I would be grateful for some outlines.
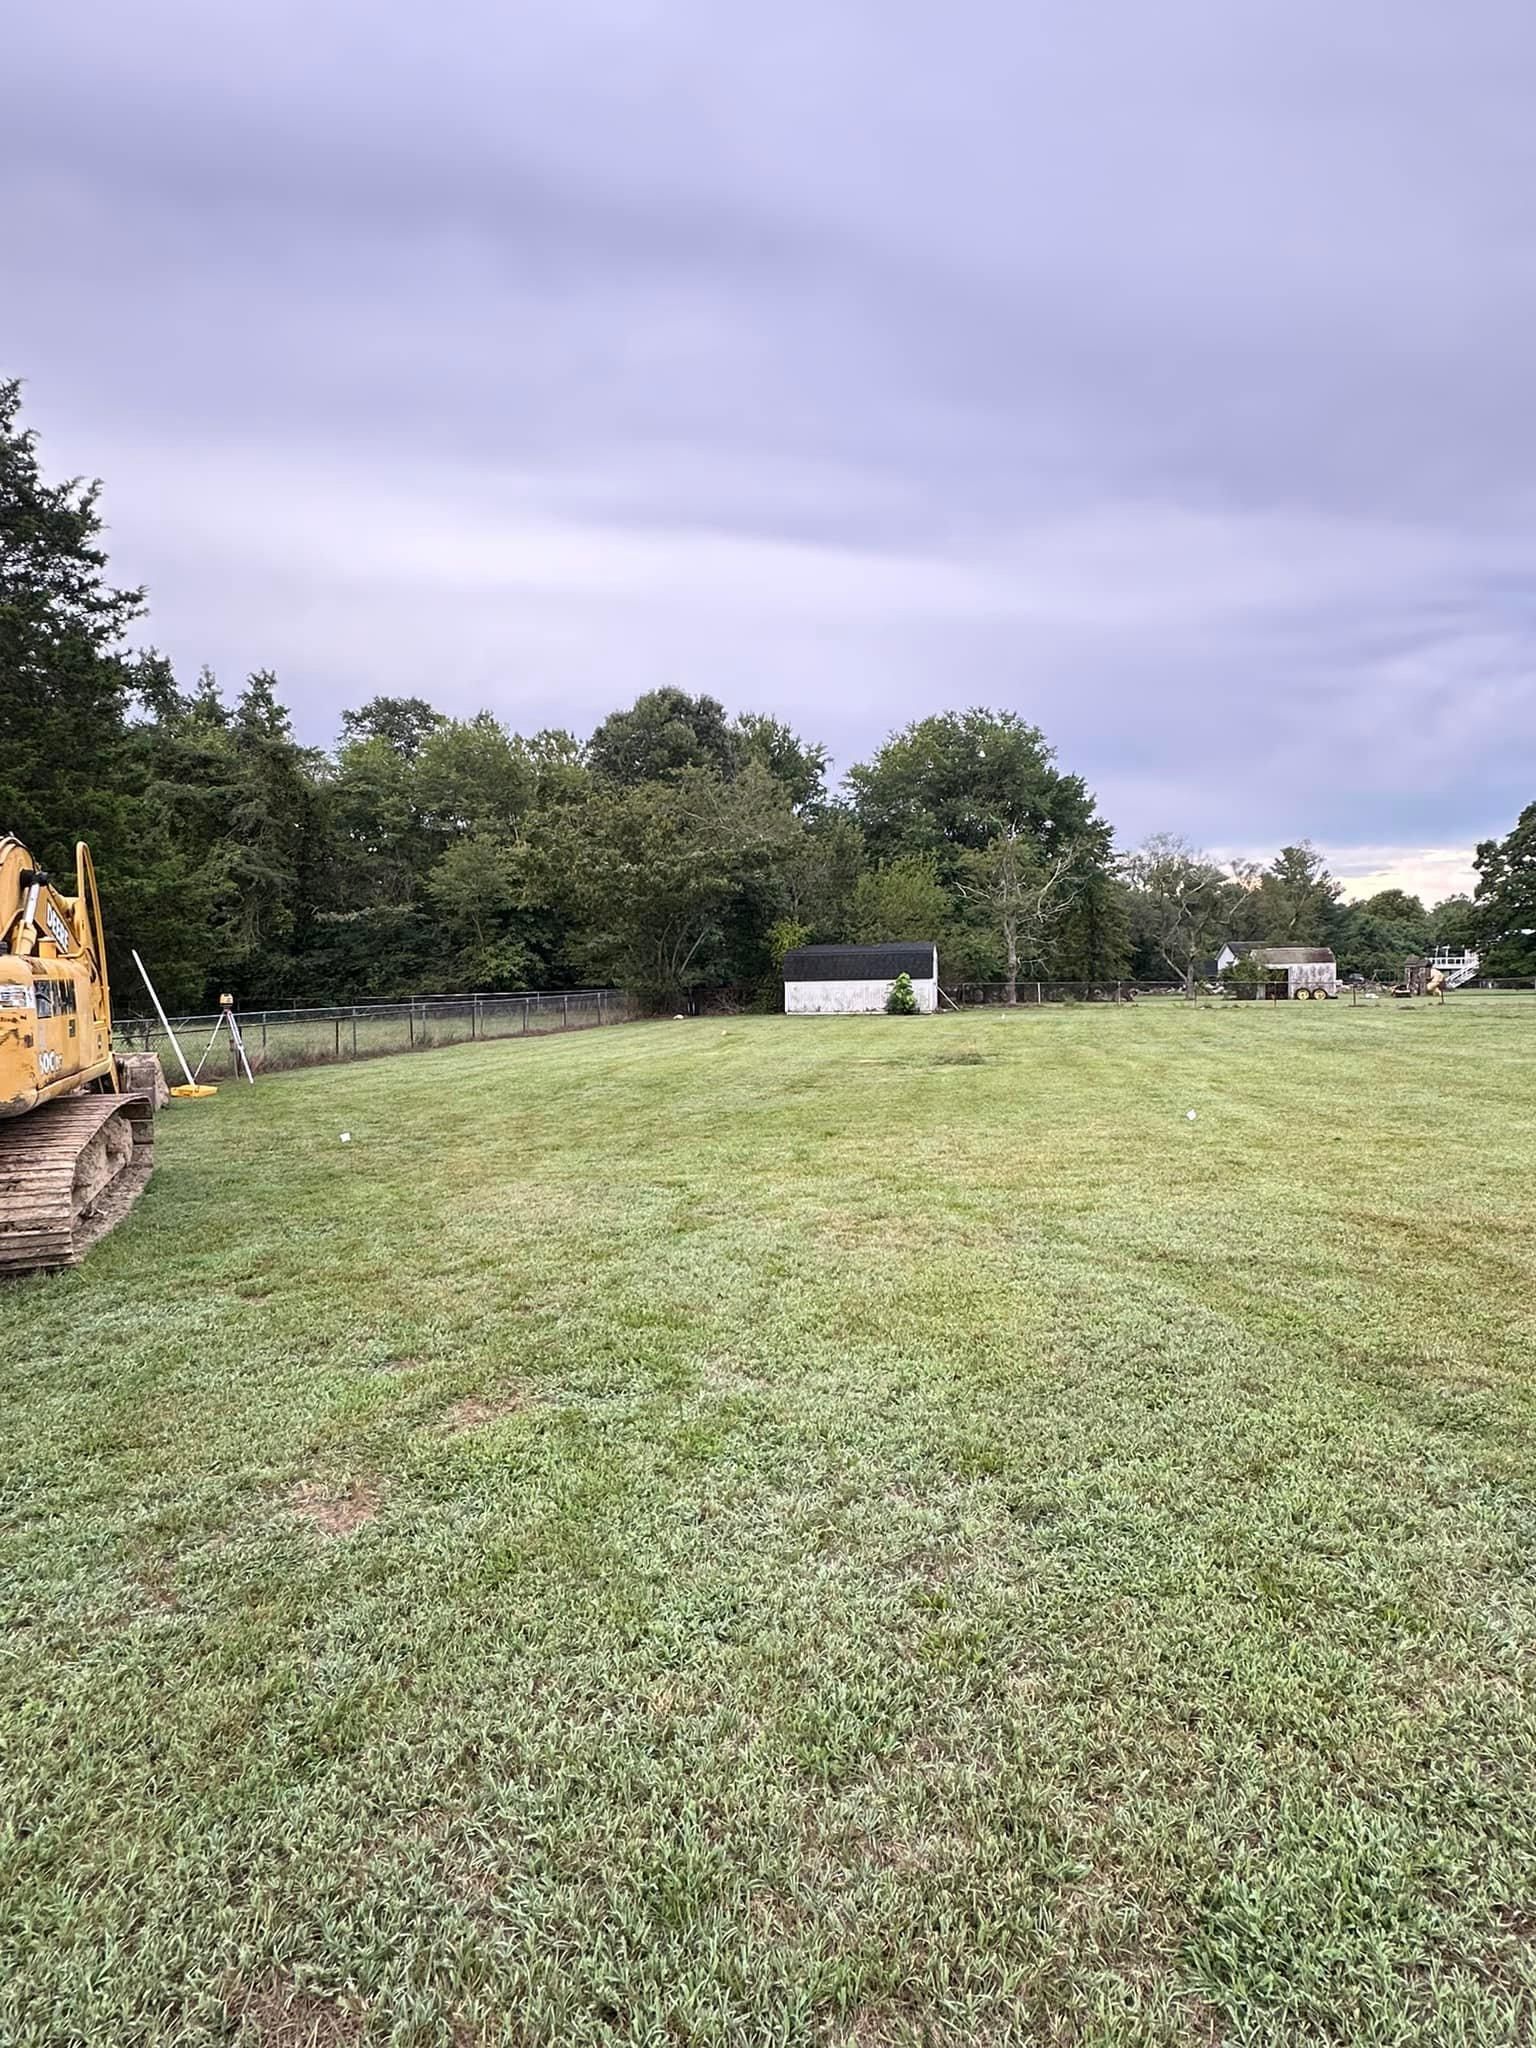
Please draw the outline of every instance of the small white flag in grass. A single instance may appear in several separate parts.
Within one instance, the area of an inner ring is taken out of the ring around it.
[[[1195,1109],[1191,1109],[1186,1112],[1187,1120],[1191,1121],[1195,1121],[1197,1117],[1197,1113]]]
[[[345,1131],[340,1134],[340,1142],[345,1145],[351,1143],[351,1132]]]

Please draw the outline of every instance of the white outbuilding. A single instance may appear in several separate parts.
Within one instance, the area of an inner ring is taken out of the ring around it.
[[[855,946],[817,945],[793,949],[783,957],[784,1005],[787,1014],[854,1014],[883,1012],[894,981],[901,972],[909,975],[919,1011],[932,1013],[938,1009],[938,969],[936,944],[925,942]]]
[[[1337,970],[1334,952],[1327,948],[1239,941],[1225,943],[1216,957],[1216,973],[1222,974],[1243,959],[1253,959],[1264,971],[1266,992],[1292,999],[1337,995]]]

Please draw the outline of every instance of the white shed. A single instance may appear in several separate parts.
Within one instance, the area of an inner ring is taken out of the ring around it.
[[[1252,958],[1262,967],[1271,983],[1277,982],[1283,975],[1286,994],[1293,999],[1300,995],[1335,995],[1337,991],[1337,972],[1334,952],[1328,948],[1269,944],[1240,941],[1224,943],[1216,958],[1216,972],[1221,975],[1240,960]]]
[[[919,1011],[932,1013],[938,1009],[938,969],[936,944],[925,942],[857,946],[819,945],[792,949],[783,960],[786,1014],[853,1014],[883,1012],[897,974],[910,976]]]

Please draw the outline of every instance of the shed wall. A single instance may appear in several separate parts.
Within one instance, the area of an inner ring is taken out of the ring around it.
[[[785,1009],[787,1014],[859,1014],[883,1012],[895,978],[833,981],[786,981],[785,986]],[[912,978],[912,986],[919,1010],[926,1014],[938,1009],[938,986],[936,978]]]
[[[1316,963],[1290,964],[1286,970],[1288,986],[1293,995],[1297,987],[1322,988],[1332,991],[1337,987],[1336,962]]]

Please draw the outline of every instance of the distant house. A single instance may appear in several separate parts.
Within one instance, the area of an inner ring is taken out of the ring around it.
[[[1302,993],[1334,994],[1338,985],[1335,954],[1329,948],[1267,944],[1260,942],[1237,941],[1224,943],[1213,963],[1218,976],[1242,960],[1252,960],[1266,970],[1266,979],[1272,985],[1284,979],[1286,994],[1293,998]]]
[[[910,976],[919,1011],[932,1012],[938,1008],[938,973],[936,944],[925,942],[856,946],[818,945],[792,949],[783,960],[785,1010],[787,1014],[857,1014],[883,1011],[895,977],[903,972]]]

